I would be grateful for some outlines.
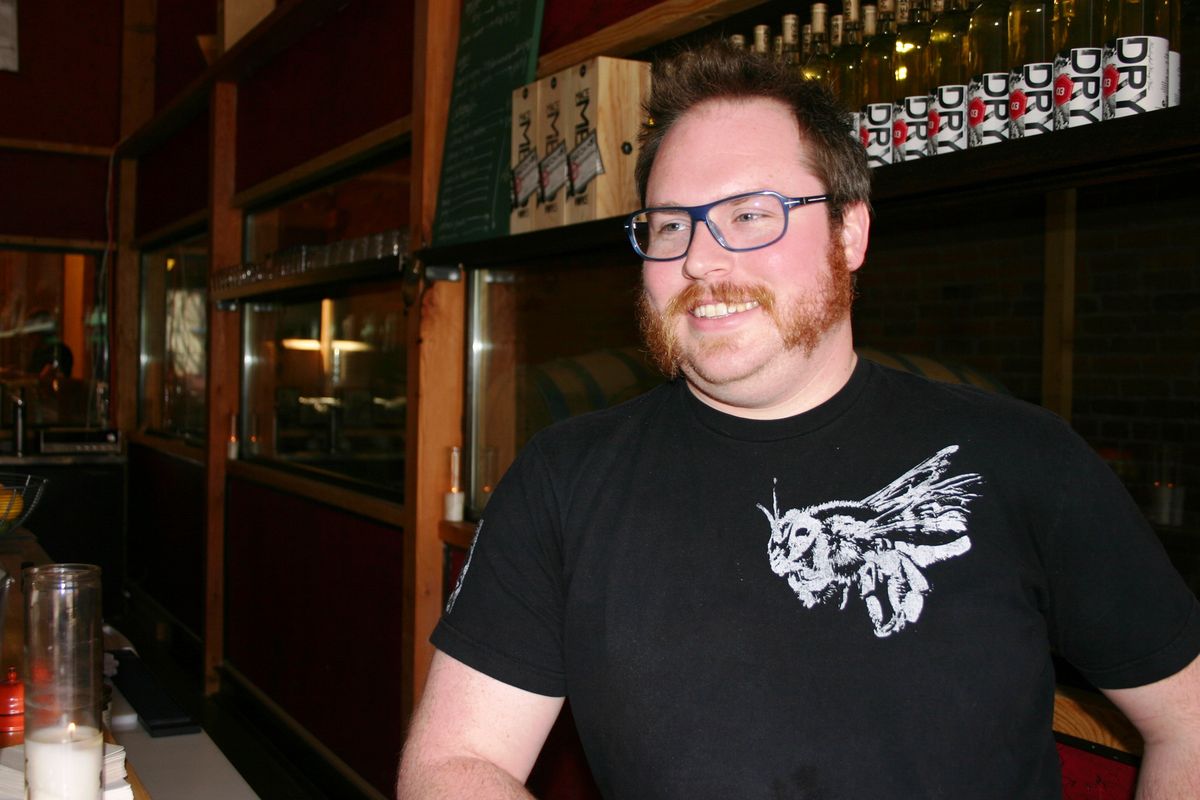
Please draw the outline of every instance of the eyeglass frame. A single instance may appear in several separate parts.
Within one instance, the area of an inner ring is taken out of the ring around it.
[[[660,206],[643,208],[635,211],[627,216],[624,227],[631,246],[638,257],[647,261],[674,261],[687,257],[698,226],[694,223],[702,222],[719,245],[724,249],[731,252],[748,252],[768,247],[780,241],[787,233],[791,210],[797,207],[830,201],[829,195],[818,195],[789,197],[772,190],[760,190],[732,195],[707,204],[692,206]],[[785,209],[783,228],[778,237],[766,243],[744,248],[734,248],[727,243],[720,231],[708,217],[709,212],[715,207],[733,200],[760,195],[770,195],[780,200]],[[693,223],[689,235],[689,240],[684,250],[680,255],[667,258],[649,256],[643,252],[637,242],[634,226],[634,217],[654,211],[669,211],[686,211]]]

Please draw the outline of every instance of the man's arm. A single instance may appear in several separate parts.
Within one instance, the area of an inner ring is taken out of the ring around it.
[[[529,798],[523,785],[562,706],[563,699],[527,692],[496,680],[436,650],[423,696],[414,714],[400,766],[397,793],[400,800],[423,800],[435,798]]]
[[[1177,673],[1156,682],[1136,688],[1102,690],[1138,729],[1146,743],[1138,780],[1137,800],[1167,800],[1200,798],[1200,676],[1200,656]]]

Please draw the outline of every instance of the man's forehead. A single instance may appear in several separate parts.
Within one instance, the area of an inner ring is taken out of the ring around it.
[[[647,183],[647,202],[652,205],[693,204],[698,202],[697,189],[705,202],[737,193],[767,189],[802,194],[800,183],[814,177],[793,111],[777,99],[755,98],[717,98],[700,103],[678,118],[661,143]]]

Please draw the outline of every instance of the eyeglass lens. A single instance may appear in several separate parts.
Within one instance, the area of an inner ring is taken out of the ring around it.
[[[780,197],[769,194],[752,194],[728,199],[713,206],[706,215],[706,220],[717,240],[729,250],[746,250],[766,246],[779,239],[786,229],[787,209]],[[647,257],[661,259],[673,259],[683,257],[689,248],[695,222],[686,208],[655,208],[634,216],[632,227],[639,250]]]

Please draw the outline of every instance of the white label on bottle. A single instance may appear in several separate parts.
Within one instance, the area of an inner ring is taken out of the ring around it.
[[[1008,139],[1008,120],[1009,116],[1008,95],[1009,72],[995,72],[978,75],[972,78],[969,87],[968,112],[969,146],[976,147],[1004,141]]]
[[[1102,118],[1101,99],[1102,95],[1103,49],[1097,47],[1073,49],[1059,54],[1055,61],[1055,128],[1062,129],[1100,122]]]
[[[907,97],[895,103],[893,111],[893,135],[892,140],[894,163],[925,158],[928,154],[928,115],[930,104],[930,98],[927,94]]]
[[[860,116],[860,136],[867,153],[869,167],[875,168],[892,163],[892,117],[893,107],[891,103],[877,103],[864,106]]]
[[[1054,128],[1054,65],[1051,61],[1027,64],[1011,72],[1009,90],[1009,138],[1020,138],[1052,132]]]
[[[1169,82],[1168,91],[1168,106],[1173,107],[1178,106],[1181,100],[1180,77],[1180,73],[1181,65],[1179,52],[1173,50],[1169,52],[1169,65],[1168,78]]]
[[[964,150],[968,148],[967,121],[969,87],[964,84],[938,86],[935,91],[929,114],[929,133],[930,153],[937,154]]]
[[[1165,38],[1151,36],[1120,37],[1104,47],[1103,90],[1103,119],[1110,119],[1136,115],[1166,108],[1168,100],[1169,44]]]

